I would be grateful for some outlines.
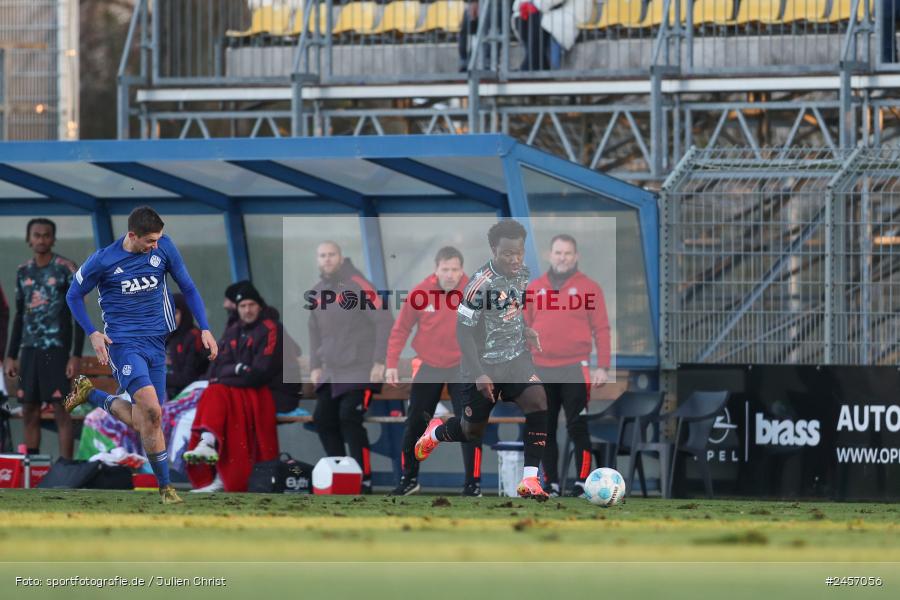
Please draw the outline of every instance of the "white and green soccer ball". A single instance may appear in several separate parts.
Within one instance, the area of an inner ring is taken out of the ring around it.
[[[625,481],[622,475],[614,469],[602,467],[595,470],[587,477],[584,487],[584,497],[593,504],[600,506],[607,507],[619,504],[624,498],[626,491]]]

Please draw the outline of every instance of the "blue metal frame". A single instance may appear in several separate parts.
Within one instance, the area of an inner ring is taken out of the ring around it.
[[[506,200],[505,195],[500,192],[433,167],[407,158],[385,158],[381,159],[367,159],[370,162],[418,180],[444,189],[463,197],[475,199],[497,209],[501,208]]]
[[[659,340],[659,223],[657,195],[612,177],[591,171],[573,163],[523,145],[517,145],[510,155],[521,164],[554,178],[563,180],[594,193],[598,193],[637,211],[644,257],[647,290],[649,299],[651,323],[656,348]],[[624,361],[617,362],[617,366],[631,368],[627,357],[623,357]]]
[[[275,180],[326,199],[341,203],[358,211],[365,208],[365,195],[351,189],[303,172],[270,160],[233,160],[228,162],[234,165]]]
[[[184,198],[192,198],[224,212],[226,234],[228,241],[229,262],[233,281],[251,279],[249,256],[246,239],[246,234],[241,213],[231,197],[209,188],[145,165],[133,162],[96,162],[95,165],[119,174],[170,192]]]
[[[74,206],[88,212],[93,211],[96,206],[96,198],[89,194],[16,168],[0,163],[0,179],[17,186],[42,195],[50,199],[60,201]]]
[[[151,204],[173,214],[222,214],[225,219],[233,279],[249,277],[250,271],[243,217],[247,214],[357,214],[361,217],[361,232],[371,279],[379,288],[386,285],[380,230],[367,224],[380,214],[474,212],[494,211],[498,217],[515,217],[528,226],[530,212],[521,169],[523,165],[598,194],[638,212],[653,333],[659,339],[659,251],[656,195],[627,183],[523,145],[504,135],[374,136],[320,138],[53,142],[0,143],[0,179],[42,195],[47,199],[0,200],[0,214],[91,214],[98,247],[112,242],[110,215],[126,212],[138,204]],[[336,183],[300,171],[276,161],[326,158],[363,160],[445,190],[447,195],[380,196],[364,194]],[[224,161],[304,191],[296,196],[260,197],[223,193],[145,165],[149,161]],[[53,180],[16,168],[17,163],[67,163],[86,162],[177,195],[173,198],[99,198]],[[507,187],[506,194],[415,159],[446,157],[500,158]],[[617,366],[648,370],[658,366],[658,357],[621,356]],[[536,274],[540,270],[533,235],[525,254],[527,263]]]
[[[527,200],[527,194],[521,172],[517,160],[511,155],[503,158],[503,167],[507,185],[509,208],[511,217],[520,221],[528,233],[528,242],[525,249],[526,253],[525,261],[531,273],[537,276],[540,272],[540,264],[534,236],[530,221],[530,212]]]

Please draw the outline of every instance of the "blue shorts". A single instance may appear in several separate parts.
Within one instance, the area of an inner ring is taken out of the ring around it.
[[[136,391],[144,387],[152,385],[156,389],[157,398],[161,404],[165,399],[166,365],[166,336],[149,336],[145,337],[127,339],[120,343],[113,343],[108,349],[113,374],[122,390],[126,391],[133,397]]]

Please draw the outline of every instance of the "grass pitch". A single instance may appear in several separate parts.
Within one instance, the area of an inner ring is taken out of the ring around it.
[[[185,495],[185,505],[161,506],[155,493],[36,490],[13,490],[0,493],[0,552],[3,596],[11,577],[30,568],[45,572],[48,562],[86,561],[54,567],[54,572],[92,573],[118,561],[142,561],[148,578],[153,576],[145,561],[158,562],[158,574],[204,575],[222,572],[233,578],[227,592],[237,593],[245,584],[254,594],[262,584],[302,585],[303,597],[335,596],[336,591],[365,589],[367,598],[397,597],[398,585],[410,592],[423,585],[437,588],[428,597],[461,598],[454,583],[470,577],[483,591],[504,580],[491,591],[491,598],[522,597],[522,587],[533,593],[578,592],[594,578],[643,594],[665,589],[667,598],[707,596],[703,592],[716,590],[730,598],[769,596],[799,598],[862,592],[855,588],[825,588],[824,576],[882,577],[883,585],[865,590],[873,598],[900,595],[900,507],[887,504],[631,499],[624,505],[603,510],[579,499],[565,498],[542,503],[497,497],[417,496],[404,498],[237,494]],[[46,586],[40,590],[16,589],[26,597],[56,597]],[[223,590],[193,588],[193,594],[222,597]],[[55,590],[72,599],[83,591]],[[102,597],[110,588],[83,597]],[[185,591],[169,586],[167,594]]]

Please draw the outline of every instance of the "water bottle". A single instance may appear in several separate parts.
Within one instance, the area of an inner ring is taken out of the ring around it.
[[[24,480],[24,489],[31,489],[31,466],[30,455],[26,453],[24,456],[22,463],[23,464]]]

